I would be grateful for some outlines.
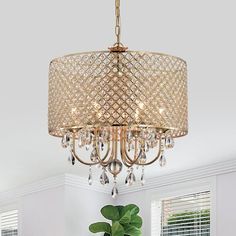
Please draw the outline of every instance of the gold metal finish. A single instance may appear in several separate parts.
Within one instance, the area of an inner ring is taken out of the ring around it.
[[[121,42],[120,0],[115,0],[115,27],[116,43],[106,51],[98,51],[73,54],[54,59],[50,64],[49,73],[48,129],[50,135],[62,137],[62,148],[70,148],[73,165],[75,159],[85,165],[90,166],[89,179],[89,185],[92,181],[91,166],[98,165],[102,166],[103,172],[100,178],[102,184],[110,183],[105,171],[108,171],[114,176],[114,185],[112,193],[115,197],[118,192],[116,185],[116,177],[121,171],[124,164],[128,169],[128,174],[126,180],[127,184],[131,184],[136,180],[133,171],[133,165],[142,166],[142,175],[141,179],[142,185],[144,180],[144,166],[150,165],[159,159],[161,167],[165,164],[164,149],[174,147],[174,139],[188,134],[188,109],[187,86],[187,66],[185,61],[180,58],[160,53],[133,51],[129,51]],[[77,152],[77,147],[91,151],[90,158],[82,158]],[[155,150],[156,154],[151,158],[147,156],[149,149]]]
[[[117,40],[117,42],[116,42],[118,46],[119,46],[121,42],[120,41],[121,28],[120,23],[120,0],[116,0],[115,3],[115,8],[116,6],[115,10],[116,20],[115,32]]]
[[[111,134],[112,138],[108,141],[107,146],[107,151],[104,157],[101,156],[100,149],[98,145],[96,140],[98,140],[100,130],[96,128],[94,131],[95,139],[94,138],[95,147],[97,151],[98,155],[98,158],[96,162],[89,162],[85,161],[81,158],[79,156],[76,152],[76,144],[77,138],[74,132],[72,135],[72,142],[71,153],[73,157],[81,163],[85,165],[90,166],[99,164],[104,167],[105,167],[111,162],[118,159],[118,142],[120,146],[120,153],[121,159],[124,165],[129,168],[133,166],[134,165],[139,165],[144,166],[149,165],[153,163],[160,158],[161,154],[162,154],[164,149],[163,150],[164,135],[162,139],[161,136],[158,142],[157,149],[157,154],[153,159],[149,160],[148,160],[144,163],[140,163],[140,158],[139,153],[141,150],[138,146],[139,142],[137,137],[135,137],[134,146],[134,154],[133,158],[130,157],[128,153],[127,146],[128,141],[126,138],[127,128],[123,127],[117,128],[119,127],[115,127],[111,128]],[[111,155],[109,155],[110,153],[110,144],[111,146]],[[140,133],[138,129],[134,129],[139,133]],[[140,131],[142,130],[141,128]]]
[[[130,51],[119,53],[107,52],[103,52],[81,53],[67,56],[56,59],[51,62],[49,72],[49,134],[62,137],[65,129],[72,127],[82,128],[87,127],[132,126],[155,127],[165,130],[172,129],[174,137],[186,135],[188,130],[187,113],[187,74],[186,63],[179,58],[162,54]]]

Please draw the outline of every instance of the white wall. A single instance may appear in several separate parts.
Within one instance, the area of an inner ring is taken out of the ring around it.
[[[92,223],[94,223],[100,220],[104,221],[104,218],[100,215],[100,210],[104,205],[109,204],[113,204],[113,201],[110,195],[104,193],[96,192],[92,190],[81,189],[69,186],[66,186],[65,203],[65,212],[66,232],[65,236],[86,236],[93,235],[88,231],[88,226]]]
[[[52,189],[38,192],[30,194],[26,196],[22,197],[18,203],[19,207],[20,232],[20,236],[65,236],[64,205],[64,187],[60,187],[58,188]]]
[[[112,204],[112,198],[107,194],[81,188],[68,186],[62,186],[64,187],[54,188],[49,190],[45,190],[27,195],[21,198],[18,203],[20,227],[20,236],[87,236],[91,235],[88,229],[89,225],[101,219],[100,209],[106,204]]]
[[[88,186],[87,179],[80,177],[66,174],[49,178],[15,189],[5,192],[0,193],[0,212],[18,209],[19,213],[19,236],[85,236],[92,235],[88,229],[89,225],[102,218],[100,214],[100,209],[106,204],[112,204],[113,200],[109,194],[111,185],[107,188],[95,182],[92,186]]]
[[[235,236],[236,234],[235,225],[236,227],[236,172],[232,173],[223,175],[217,177],[217,236]]]

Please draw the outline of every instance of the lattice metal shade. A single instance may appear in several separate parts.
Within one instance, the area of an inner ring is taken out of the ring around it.
[[[164,129],[171,129],[174,137],[186,135],[188,130],[187,113],[187,70],[185,61],[179,58],[167,55],[156,53],[129,51],[120,53],[107,51],[98,52],[82,53],[66,56],[53,60],[50,65],[49,80],[49,134],[56,136],[63,136],[63,128],[73,127],[100,126],[151,126]]]

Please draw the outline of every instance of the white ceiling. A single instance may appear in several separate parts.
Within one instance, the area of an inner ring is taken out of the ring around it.
[[[1,136],[0,141],[0,191],[66,172],[74,173],[83,176],[87,174],[87,169],[79,165],[72,168],[66,160],[68,156],[60,146],[60,140],[49,136],[47,132],[47,109],[48,65],[50,60],[54,57],[74,52],[105,49],[114,42],[114,0],[108,0],[44,0],[38,1],[22,0],[20,1],[1,1],[0,8],[0,117]],[[188,62],[189,76],[189,135],[178,140],[174,150],[168,152],[168,166],[161,170],[157,164],[147,170],[148,177],[169,173],[229,159],[236,157],[236,91],[236,29],[235,1],[229,0],[200,0],[196,1],[182,0],[122,0],[122,25],[123,41],[130,49],[158,51],[167,53],[182,57]]]

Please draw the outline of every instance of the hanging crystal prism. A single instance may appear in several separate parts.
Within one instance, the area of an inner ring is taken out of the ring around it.
[[[100,182],[102,185],[109,184],[109,179],[107,173],[106,175],[106,170],[107,169],[103,168],[103,171],[100,177]]]
[[[165,147],[168,148],[173,148],[174,146],[174,140],[171,134],[172,133],[167,131],[165,139]]]
[[[127,142],[130,143],[132,142],[133,138],[133,134],[131,129],[128,129],[127,134]]]
[[[87,152],[89,149],[89,144],[87,144],[85,146]]]
[[[104,143],[102,141],[101,146],[101,151],[105,150],[104,149]]]
[[[114,177],[114,185],[112,189],[112,193],[111,191],[112,198],[114,198],[115,199],[118,195],[119,194],[118,191],[116,179],[116,177]]]
[[[86,130],[85,133],[85,141],[86,145],[90,145],[92,142],[92,135],[90,131],[91,130]]]
[[[144,169],[144,165],[142,168],[141,181],[141,185],[144,186],[146,181],[145,182]]]
[[[98,158],[98,153],[96,147],[94,147],[92,151],[90,156],[90,160],[93,162],[97,162]]]
[[[82,148],[85,144],[85,132],[82,128],[80,131],[79,129],[78,136],[78,144],[79,148]]]
[[[92,185],[93,181],[92,174],[92,169],[90,165],[89,169],[89,173],[88,180],[89,185]]]
[[[136,180],[136,178],[133,172],[133,168],[130,168],[130,170],[128,170],[128,174],[125,180],[125,184],[128,186],[131,186]]]
[[[132,151],[131,150],[131,144],[132,143],[128,142],[128,152]]]
[[[139,155],[139,163],[141,164],[145,164],[147,159],[146,154],[144,149],[142,148]]]
[[[100,137],[101,142],[103,143],[107,143],[109,141],[110,137],[109,138],[110,134],[109,130],[104,128],[101,132]]]
[[[72,165],[75,165],[75,157],[72,155],[71,154],[71,159]]]
[[[165,152],[162,152],[160,157],[159,162],[160,166],[163,167],[165,166],[167,161],[166,160],[164,153]]]
[[[68,132],[65,134],[64,135],[61,141],[61,144],[63,148],[67,148],[70,144],[70,133]]]

